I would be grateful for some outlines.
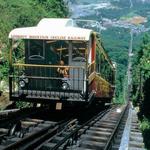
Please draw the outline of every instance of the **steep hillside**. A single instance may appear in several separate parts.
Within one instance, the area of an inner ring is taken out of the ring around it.
[[[130,34],[131,30],[133,33],[133,46],[132,44],[134,56],[136,56],[137,52],[137,50],[140,46],[142,42],[143,35],[150,30],[150,8],[150,2],[149,0],[145,1],[141,0],[92,0],[94,1],[81,0],[79,1],[77,0],[77,4],[71,3],[70,7],[72,12],[72,17],[76,18],[87,19],[97,20],[101,25],[101,36],[103,43],[103,44],[113,61],[117,62],[117,85],[116,96],[118,100],[116,101],[122,101],[123,95],[124,90],[126,85],[125,86],[124,82],[126,78],[125,74],[126,75],[128,60],[128,54],[131,37]]]

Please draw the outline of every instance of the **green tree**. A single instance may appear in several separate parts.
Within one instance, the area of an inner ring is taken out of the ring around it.
[[[141,110],[141,114],[143,115],[150,116],[150,111],[149,113],[150,105],[149,97],[150,89],[150,36],[146,34],[143,39],[143,41],[140,49],[137,56],[137,59],[136,59],[133,71],[133,88],[134,100],[134,104],[136,105],[140,104]]]
[[[150,141],[148,140],[150,135],[150,98],[149,100],[150,94],[150,36],[147,34],[146,34],[143,39],[141,46],[137,55],[137,59],[136,59],[133,71],[133,101],[134,105],[139,105],[140,110],[139,115],[139,117],[141,121],[141,129],[143,133],[145,145],[147,149],[150,149]]]
[[[68,9],[63,0],[10,0],[0,0],[0,15],[1,13],[0,22],[0,59],[2,59],[4,63],[3,65],[0,65],[1,77],[2,79],[5,75],[6,78],[8,74],[8,64],[9,44],[8,35],[10,31],[14,28],[20,27],[33,26],[37,24],[41,19],[46,17],[48,18],[67,17],[68,13]]]

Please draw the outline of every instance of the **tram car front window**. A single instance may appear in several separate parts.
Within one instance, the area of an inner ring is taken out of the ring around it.
[[[28,57],[28,59],[31,60],[38,60],[36,61],[40,60],[44,60],[45,58],[45,47],[44,40],[27,40],[26,42],[26,46],[27,52],[26,50]]]

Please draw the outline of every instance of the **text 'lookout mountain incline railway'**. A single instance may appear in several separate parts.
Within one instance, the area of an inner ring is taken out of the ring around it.
[[[37,26],[32,27],[20,28],[15,29],[10,32],[9,37],[12,45],[12,49],[10,51],[10,73],[9,77],[10,95],[10,100],[15,101],[26,101],[30,102],[39,103],[55,104],[55,109],[62,109],[66,106],[77,105],[85,105],[89,104],[93,101],[98,101],[104,103],[110,102],[114,94],[115,67],[109,58],[102,45],[101,40],[99,34],[92,30],[79,27],[75,20],[71,19],[45,18],[39,22]]]

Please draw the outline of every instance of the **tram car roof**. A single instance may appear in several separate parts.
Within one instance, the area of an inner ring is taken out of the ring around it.
[[[12,39],[37,39],[54,40],[83,40],[88,41],[93,30],[81,28],[76,25],[74,20],[72,19],[67,19],[49,18],[44,18],[36,25],[38,26],[19,28],[13,29],[9,34],[9,38]]]

